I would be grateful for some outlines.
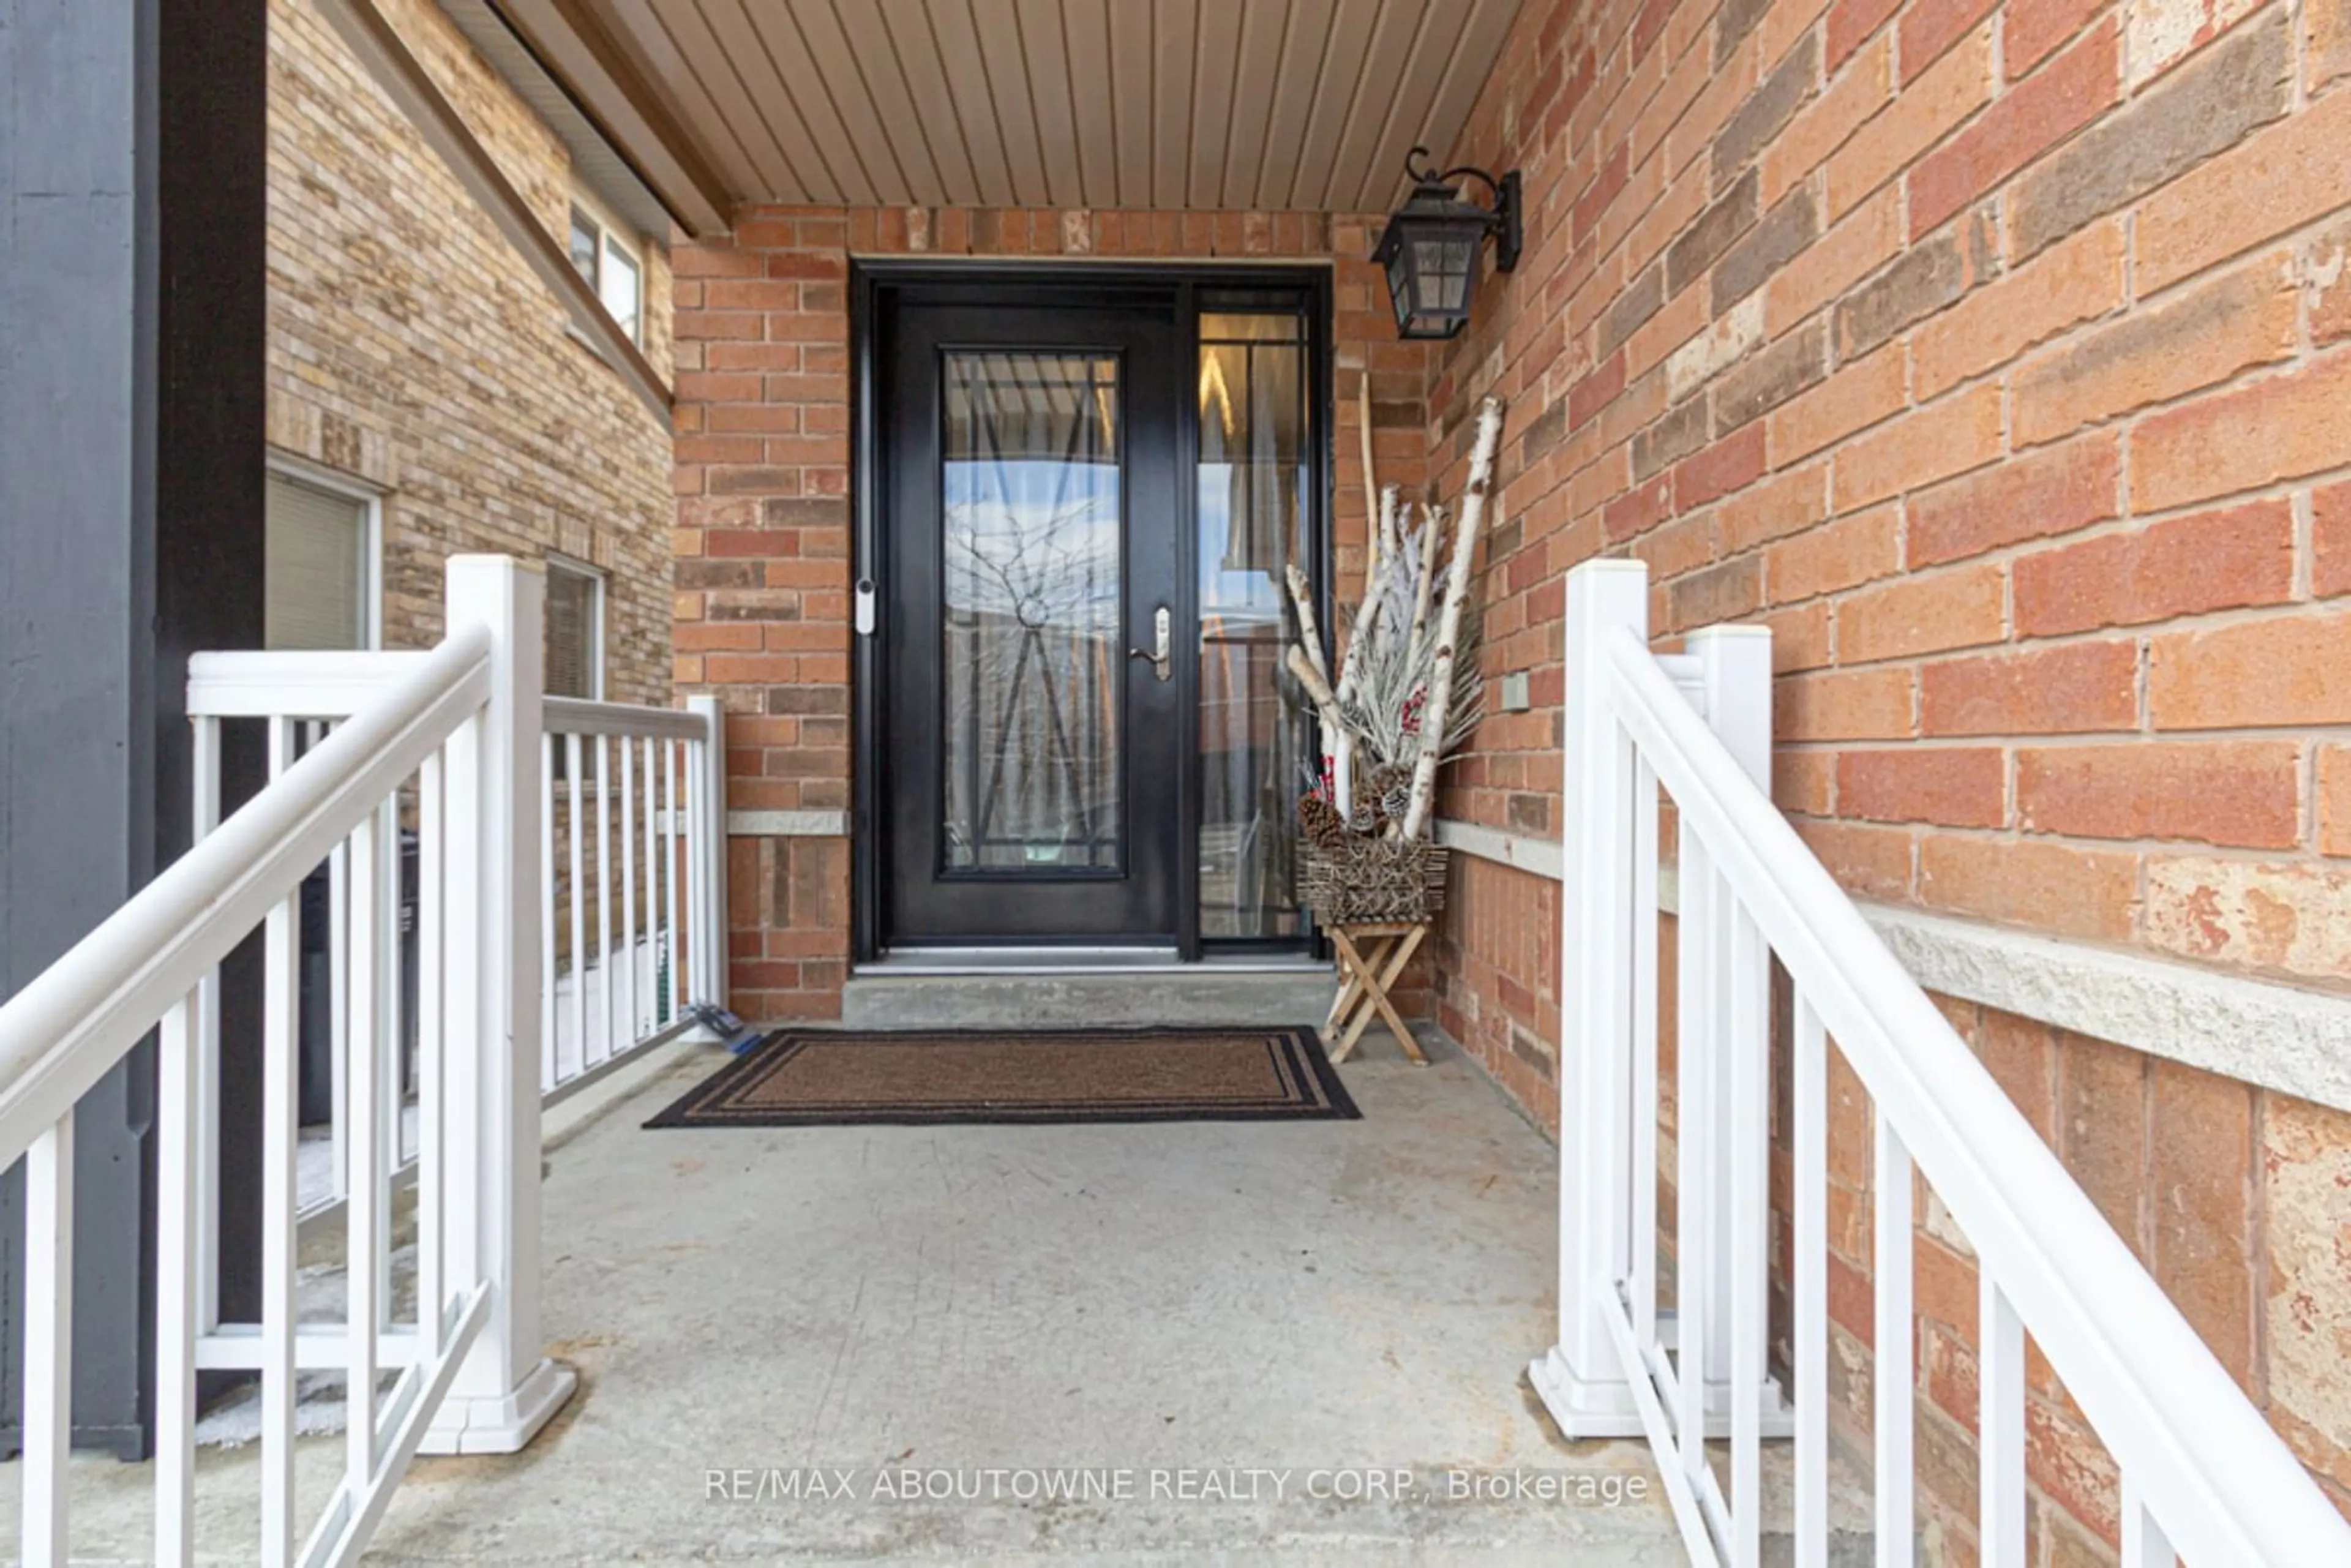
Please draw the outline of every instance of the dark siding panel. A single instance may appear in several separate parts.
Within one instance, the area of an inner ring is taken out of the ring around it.
[[[104,917],[186,843],[187,731],[178,706],[188,649],[257,643],[262,439],[265,7],[237,0],[150,0],[102,6],[73,0],[0,0],[0,995],[15,990]],[[151,1310],[152,1053],[143,1049],[90,1093],[78,1112],[75,1423],[79,1441],[129,1454],[146,1448]],[[21,1176],[0,1185],[5,1358],[0,1361],[0,1412],[16,1420],[20,1355]]]

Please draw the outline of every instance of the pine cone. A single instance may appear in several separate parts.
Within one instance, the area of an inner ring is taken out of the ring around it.
[[[1372,771],[1372,782],[1380,811],[1384,817],[1401,820],[1409,814],[1413,768],[1394,764],[1385,764]]]
[[[1347,830],[1334,807],[1321,795],[1311,794],[1301,797],[1298,809],[1301,831],[1311,843],[1326,850],[1336,850],[1343,844]]]

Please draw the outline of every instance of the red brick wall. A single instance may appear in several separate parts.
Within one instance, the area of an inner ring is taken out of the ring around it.
[[[1855,893],[2308,984],[2351,982],[2351,3],[2182,0],[1539,0],[1527,7],[1450,160],[1524,171],[1527,255],[1480,289],[1474,325],[1432,371],[1431,470],[1458,491],[1475,398],[1497,391],[1511,404],[1485,587],[1488,677],[1530,673],[1531,711],[1492,717],[1447,783],[1447,816],[1555,838],[1562,574],[1602,551],[1647,561],[1661,637],[1715,621],[1759,621],[1775,631],[1776,796],[1828,865]],[[1955,1003],[1954,1019],[2229,1365],[2343,1502],[2351,1479],[2351,1390],[2335,1366],[2351,1319],[2351,1248],[2320,1193],[2339,1178],[2351,1117]],[[1439,952],[1439,1018],[1541,1114],[1554,1114],[1555,964],[1531,936],[1557,918],[1541,880],[1483,862],[1462,870]],[[1920,1236],[1927,1515],[1960,1561],[1970,1541],[1972,1278],[1929,1205]],[[2036,1386],[2033,1480],[2051,1552],[2112,1541],[2112,1479],[2046,1375]],[[1852,1231],[1836,1263],[1848,1307],[1843,1396],[1866,1420],[1865,1230]],[[1865,1106],[1848,1080],[1836,1224],[1865,1225]]]
[[[1561,572],[1603,549],[1649,562],[1658,628],[1756,618],[1778,632],[1778,796],[1834,872],[1859,893],[2305,981],[2351,982],[2351,748],[2327,729],[2351,716],[2351,286],[2339,282],[2351,236],[2351,54],[2344,0],[2260,7],[1964,0],[1732,0],[1532,5],[1480,100],[1460,155],[1527,172],[1528,258],[1481,291],[1477,324],[1439,365],[1432,393],[1439,462],[1460,465],[1460,421],[1474,396],[1496,389],[1512,402],[1488,591],[1490,669],[1534,672],[1535,712],[1496,720],[1454,780],[1450,811],[1496,827],[1549,826]]]
[[[1457,852],[1451,859],[1447,912],[1431,967],[1435,1020],[1452,1039],[1470,1051],[1516,1100],[1557,1129],[1556,1050],[1560,1036],[1561,914],[1557,882]]]
[[[1366,260],[1377,217],[1312,213],[1196,213],[948,208],[750,208],[738,214],[732,239],[679,248],[674,259],[677,319],[675,680],[683,689],[717,692],[729,710],[729,805],[734,810],[844,810],[850,803],[849,268],[852,255],[1027,256],[1055,262],[1092,258],[1322,262],[1334,269],[1336,388],[1333,528],[1340,586],[1360,579],[1364,515],[1357,417],[1360,377],[1370,373],[1380,480],[1417,487],[1425,479],[1426,350],[1395,341],[1380,277]],[[836,1016],[850,949],[850,857],[844,838],[742,838],[730,840],[732,981],[736,1010],[758,1020]]]

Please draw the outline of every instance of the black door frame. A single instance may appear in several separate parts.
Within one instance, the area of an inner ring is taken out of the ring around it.
[[[851,270],[852,601],[862,601],[887,570],[885,429],[876,405],[878,331],[898,297],[910,290],[942,298],[967,292],[975,302],[1052,304],[1075,290],[1096,296],[1175,289],[1183,339],[1196,346],[1199,291],[1284,293],[1304,305],[1309,341],[1309,407],[1318,427],[1309,446],[1312,505],[1307,522],[1308,565],[1322,625],[1332,627],[1332,509],[1334,429],[1332,269],[1324,265],[1135,264],[982,258],[959,259],[853,258]],[[887,676],[884,638],[852,632],[852,962],[871,962],[883,952],[881,886],[888,867],[882,852],[883,718],[878,695]],[[1195,744],[1178,780],[1179,842],[1176,862],[1177,958],[1193,963],[1205,955],[1199,930],[1197,823],[1202,765]],[[1175,607],[1178,628],[1196,639],[1198,603],[1196,486],[1179,482],[1175,504],[1178,557]],[[1195,472],[1199,446],[1196,397],[1178,397],[1178,473]],[[1180,648],[1175,664],[1179,710],[1196,717],[1199,701],[1196,649]],[[1320,937],[1311,934],[1296,946],[1319,953]],[[1279,943],[1216,944],[1279,951]]]

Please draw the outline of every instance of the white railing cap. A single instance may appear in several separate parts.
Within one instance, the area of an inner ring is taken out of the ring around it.
[[[190,655],[185,706],[189,717],[277,716],[339,719],[348,716],[381,695],[426,656],[418,651],[238,651],[200,652]]]
[[[702,739],[708,734],[704,716],[686,709],[656,707],[551,696],[543,701],[543,728],[548,734],[659,738]]]

